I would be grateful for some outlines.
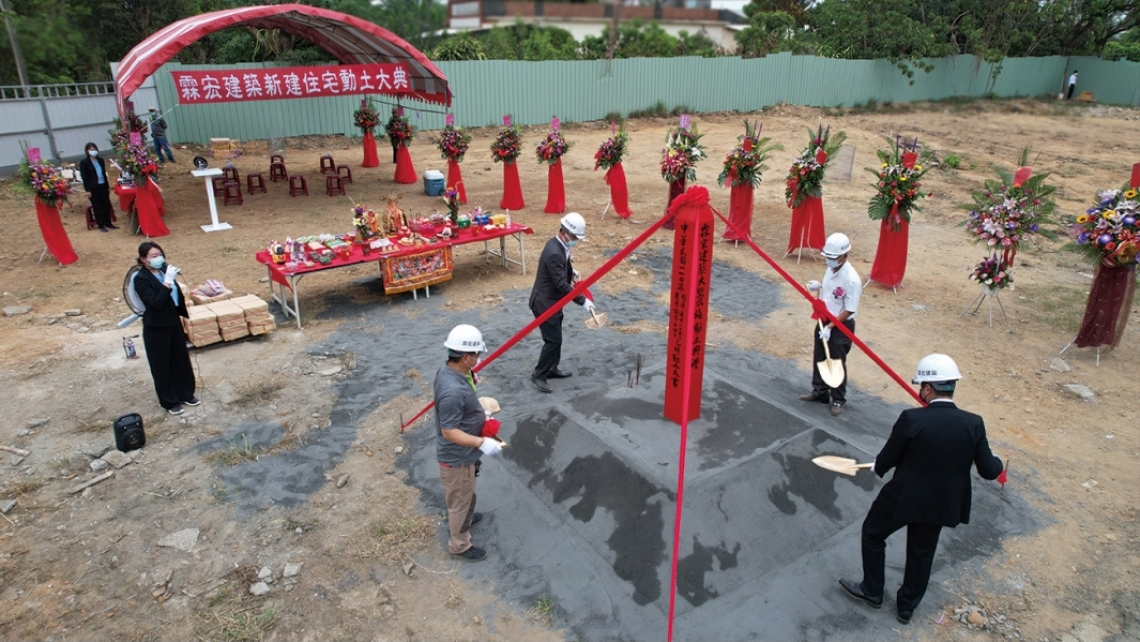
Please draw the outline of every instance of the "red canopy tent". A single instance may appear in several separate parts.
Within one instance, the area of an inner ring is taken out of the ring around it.
[[[300,4],[252,6],[207,13],[187,18],[166,26],[138,44],[124,57],[119,66],[116,81],[116,97],[120,117],[126,114],[126,102],[145,80],[185,47],[211,33],[227,28],[246,26],[261,29],[275,29],[301,37],[323,48],[343,64],[366,64],[380,62],[402,62],[408,66],[413,92],[405,96],[429,102],[450,106],[452,96],[447,79],[436,66],[414,47],[394,34],[368,21],[338,12]]]

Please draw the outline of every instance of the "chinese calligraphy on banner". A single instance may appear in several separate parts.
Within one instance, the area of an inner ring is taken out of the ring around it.
[[[684,380],[691,377],[688,420],[699,418],[700,414],[709,302],[708,298],[712,263],[713,217],[705,192],[702,204],[699,199],[688,199],[676,212],[674,236],[674,258],[671,288],[670,318],[667,341],[667,360],[664,417],[681,424]],[[686,335],[691,335],[691,354],[685,355]],[[694,297],[690,299],[690,286],[695,281]],[[687,321],[690,309],[693,315],[692,326]]]
[[[399,63],[382,64],[286,67],[273,68],[196,71],[171,71],[180,104],[204,104],[363,94],[403,94],[412,92],[411,81],[406,65]]]

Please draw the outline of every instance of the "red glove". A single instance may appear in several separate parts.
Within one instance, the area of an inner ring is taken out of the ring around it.
[[[1004,486],[1007,482],[1007,469],[1003,469],[1003,470],[999,475],[996,480],[1004,489]]]
[[[501,423],[498,419],[492,418],[487,418],[482,429],[481,436],[486,437],[496,437],[501,427]]]

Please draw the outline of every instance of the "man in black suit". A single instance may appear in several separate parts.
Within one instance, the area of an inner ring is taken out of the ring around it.
[[[88,142],[85,147],[87,157],[80,161],[79,169],[85,192],[89,198],[93,209],[93,214],[101,232],[107,233],[111,229],[119,229],[112,224],[111,215],[110,188],[104,160],[99,157],[97,145],[93,142]]]
[[[571,265],[571,251],[585,235],[585,220],[579,213],[571,212],[562,218],[559,233],[547,242],[540,256],[535,280],[529,300],[529,306],[536,319],[570,292],[578,275]],[[563,313],[560,309],[539,327],[544,343],[538,362],[532,374],[532,381],[537,389],[546,393],[554,392],[548,382],[547,378],[564,378],[572,375],[558,369],[561,355]],[[593,302],[579,295],[574,301],[590,310],[594,307]]]
[[[893,427],[889,439],[875,460],[874,470],[881,478],[892,468],[898,469],[873,503],[862,527],[863,582],[839,579],[841,586],[850,596],[878,609],[883,603],[886,538],[901,528],[907,527],[906,560],[903,583],[896,596],[897,620],[907,625],[926,591],[941,528],[968,523],[971,504],[971,464],[985,480],[995,480],[1003,473],[1003,462],[990,452],[982,417],[956,408],[952,398],[960,373],[954,361],[946,355],[932,354],[920,360],[913,383],[920,385],[919,393],[927,407],[904,410]]]

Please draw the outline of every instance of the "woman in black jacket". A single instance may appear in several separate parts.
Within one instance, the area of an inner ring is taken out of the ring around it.
[[[175,281],[179,269],[166,263],[164,252],[158,244],[147,241],[139,246],[137,262],[144,268],[136,274],[133,283],[134,290],[145,306],[142,336],[156,392],[160,403],[172,416],[184,413],[183,405],[196,406],[201,403],[195,396],[195,378],[186,343],[186,338],[180,317],[188,317],[185,301]]]

